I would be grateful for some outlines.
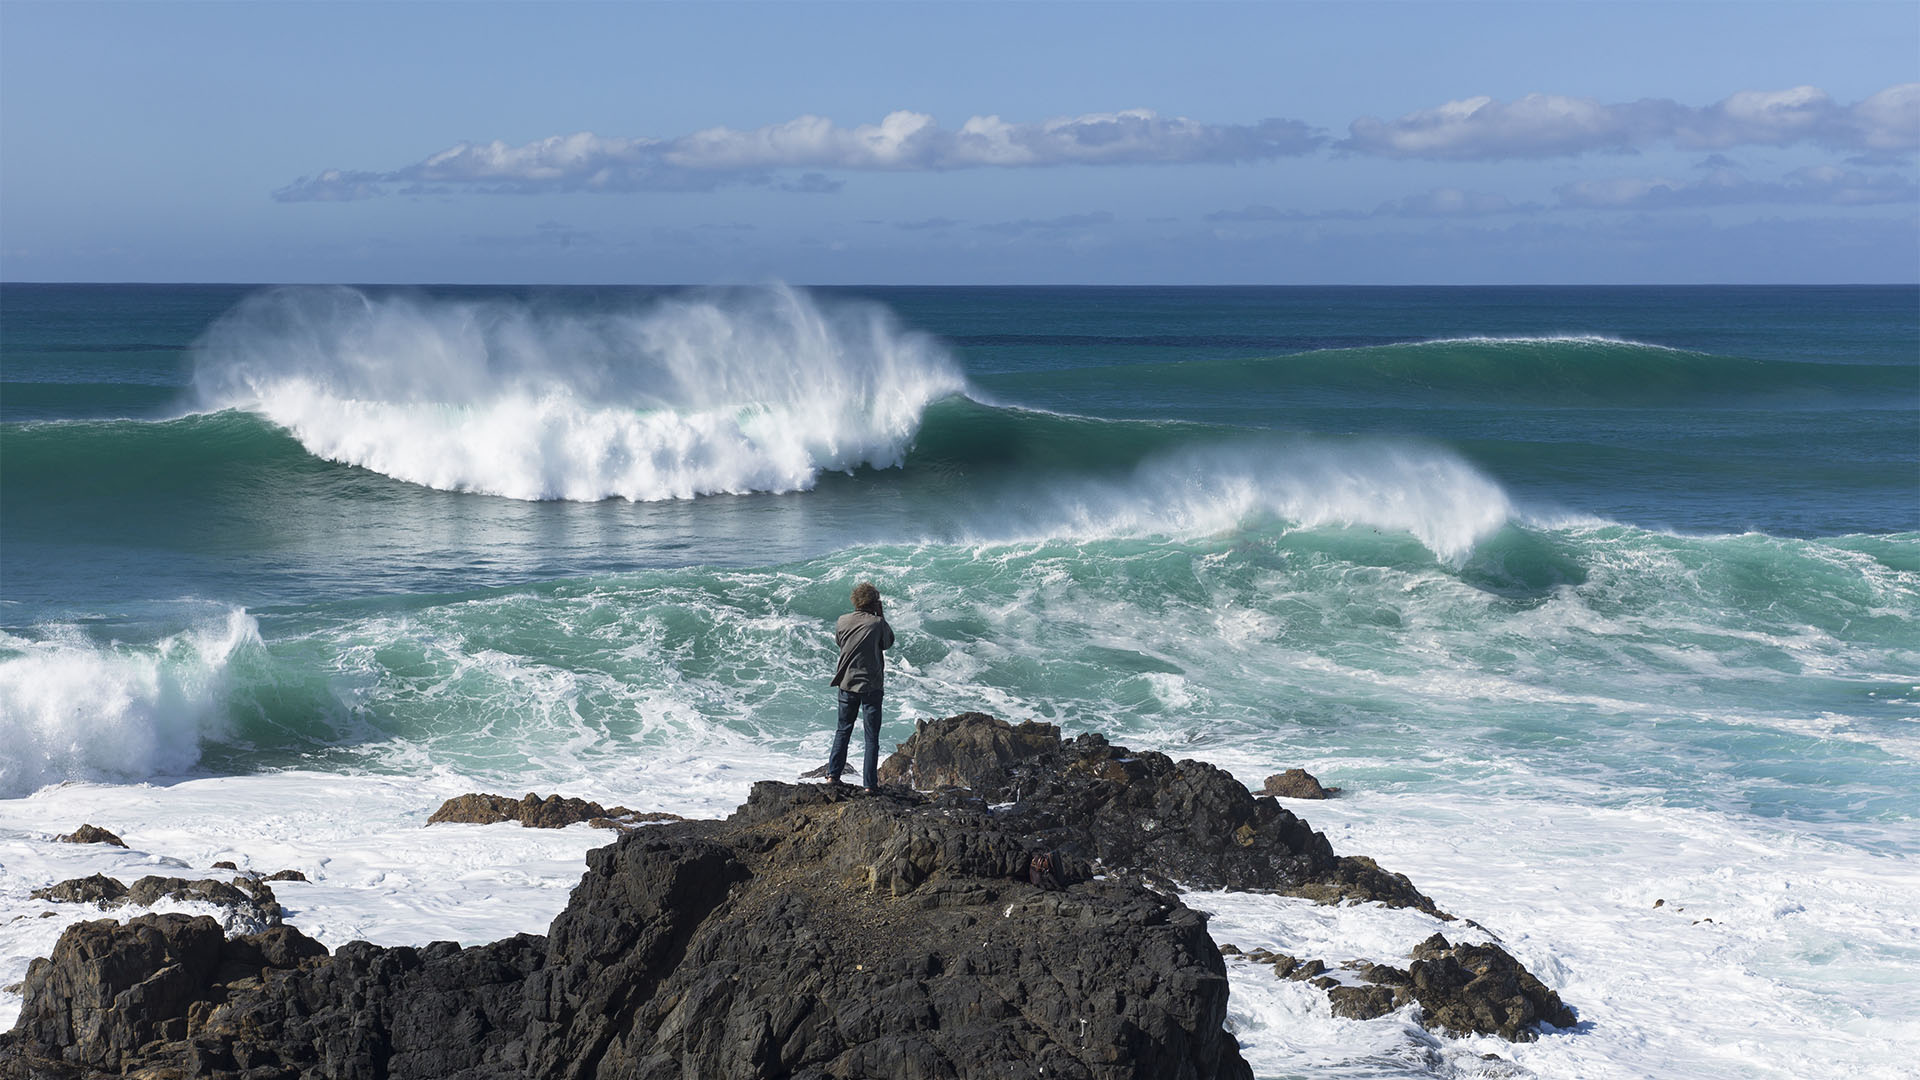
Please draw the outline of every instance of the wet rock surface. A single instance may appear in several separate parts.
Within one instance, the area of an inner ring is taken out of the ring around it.
[[[429,819],[428,824],[453,823],[485,824],[513,821],[532,828],[560,828],[587,821],[595,827],[614,828],[653,822],[682,820],[676,814],[638,813],[622,806],[604,807],[598,803],[554,794],[543,798],[530,792],[520,799],[484,793],[471,793],[446,800]]]
[[[1013,725],[984,714],[972,713],[924,723],[880,768],[880,781],[928,790],[961,789],[996,807],[995,817],[1018,831],[1046,839],[1051,845],[1111,871],[1136,870],[1189,887],[1277,891],[1324,901],[1365,900],[1412,908],[1448,919],[1406,877],[1383,870],[1368,857],[1336,857],[1324,837],[1270,797],[1256,797],[1226,772],[1202,761],[1177,761],[1157,752],[1135,752],[1092,733],[1064,741],[1055,725],[1031,722]]]
[[[1416,1019],[1428,1029],[1454,1035],[1496,1035],[1514,1042],[1537,1040],[1541,1024],[1564,1029],[1578,1023],[1573,1011],[1498,944],[1453,945],[1437,933],[1413,949],[1409,970],[1375,962],[1349,962],[1334,970],[1322,960],[1300,958],[1259,948],[1243,952],[1235,946],[1221,946],[1222,954],[1272,966],[1277,977],[1309,982],[1326,991],[1334,1015],[1357,1020],[1374,1019],[1414,1002],[1420,1006]]]
[[[1301,769],[1293,768],[1267,777],[1263,783],[1262,794],[1275,797],[1320,800],[1332,797],[1340,792],[1340,787],[1325,787],[1311,774]]]
[[[83,844],[92,843],[103,843],[123,848],[127,847],[120,837],[105,829],[89,824],[84,824],[72,833],[55,836],[56,842]]]
[[[1451,945],[1437,933],[1413,949],[1413,962],[1408,970],[1413,997],[1422,1005],[1425,1025],[1452,1033],[1495,1034],[1512,1041],[1529,1041],[1537,1038],[1538,1023],[1564,1028],[1576,1024],[1576,1017],[1558,996],[1497,945]]]
[[[224,908],[229,914],[224,918],[229,929],[263,930],[280,925],[284,913],[271,888],[262,881],[247,877],[236,877],[227,882],[210,879],[190,879],[146,875],[129,886],[100,873],[84,878],[72,879],[30,892],[32,898],[60,902],[92,902],[108,908],[123,906],[150,907],[164,900],[198,902]]]

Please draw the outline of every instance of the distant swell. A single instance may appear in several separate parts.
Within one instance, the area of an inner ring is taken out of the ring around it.
[[[1147,393],[1164,386],[1169,393],[1272,394],[1300,404],[1336,402],[1371,406],[1393,403],[1542,407],[1572,406],[1727,407],[1790,396],[1796,403],[1887,407],[1891,403],[1914,404],[1916,396],[1909,365],[1820,363],[1725,356],[1596,335],[1563,335],[1543,337],[1469,337],[1309,351],[1275,356],[1201,360],[1029,373],[995,379],[995,386],[1073,394],[1095,384]]]
[[[668,299],[632,312],[598,315],[548,313],[526,304],[375,297],[347,288],[282,288],[252,297],[214,326],[197,348],[195,386],[204,408],[253,411],[290,432],[310,453],[430,487],[529,499],[680,499],[710,493],[776,492],[809,489],[821,471],[899,465],[929,403],[963,390],[964,378],[932,339],[900,329],[882,309],[861,304],[822,308],[801,292],[776,288]]]

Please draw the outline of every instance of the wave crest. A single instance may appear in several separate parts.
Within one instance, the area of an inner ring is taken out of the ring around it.
[[[1365,528],[1411,536],[1437,558],[1458,568],[1480,542],[1502,529],[1517,513],[1503,487],[1467,462],[1444,450],[1400,443],[1305,442],[1225,445],[1154,454],[1122,481],[1062,481],[983,518],[971,538],[990,540],[1038,536],[1079,540],[1146,536],[1191,537],[1221,535],[1268,519],[1296,529]]]
[[[90,779],[124,780],[182,773],[199,762],[202,744],[228,736],[226,710],[232,662],[245,651],[263,649],[256,621],[236,608],[221,622],[176,634],[148,648],[93,644],[73,630],[56,631],[48,640],[32,641],[0,633],[0,649],[12,655],[0,660],[0,742],[10,749],[0,757],[0,797],[17,797],[54,782]]]
[[[809,489],[821,471],[898,466],[928,404],[966,389],[958,369],[930,337],[901,329],[881,307],[851,304],[824,308],[800,291],[779,287],[663,299],[642,310],[600,313],[544,312],[524,303],[373,296],[350,288],[286,288],[255,295],[215,325],[197,348],[195,386],[204,407],[253,411],[291,432],[310,453],[424,486],[526,499],[681,499],[703,494]]]

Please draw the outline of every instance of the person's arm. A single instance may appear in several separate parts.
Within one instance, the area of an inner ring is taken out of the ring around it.
[[[881,636],[880,647],[882,651],[889,650],[894,643],[895,639],[890,623],[882,619],[880,623]]]

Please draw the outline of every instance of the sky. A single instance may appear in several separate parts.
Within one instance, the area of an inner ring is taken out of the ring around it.
[[[0,281],[479,283],[1173,284],[1841,283],[1920,281],[1920,3],[1894,2],[1158,3],[111,3],[0,2]]]

